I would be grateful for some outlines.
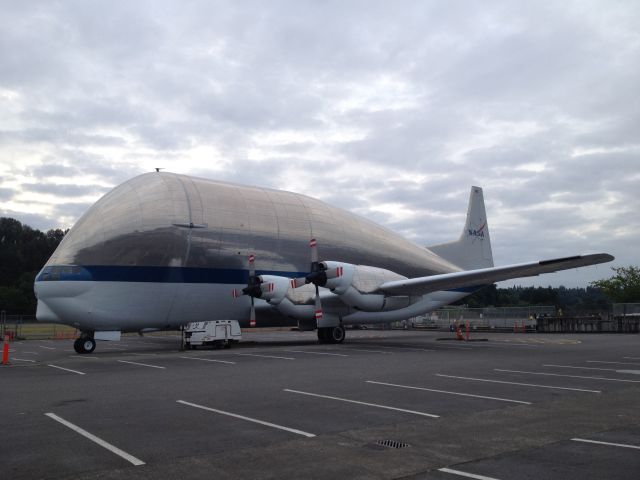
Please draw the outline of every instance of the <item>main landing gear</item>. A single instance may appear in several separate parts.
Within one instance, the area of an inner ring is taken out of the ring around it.
[[[343,326],[337,326],[333,327],[329,327],[319,328],[317,330],[318,339],[320,343],[342,343],[345,338],[345,330]]]
[[[96,342],[92,337],[88,335],[83,333],[79,338],[75,340],[74,344],[74,348],[77,353],[82,354],[91,353],[95,350],[96,346]]]

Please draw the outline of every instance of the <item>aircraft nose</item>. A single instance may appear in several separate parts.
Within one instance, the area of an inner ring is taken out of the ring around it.
[[[41,322],[68,323],[78,322],[84,317],[86,317],[87,311],[85,296],[91,289],[90,282],[76,281],[68,281],[57,279],[43,279],[42,275],[39,275],[34,284],[34,292],[37,299],[36,319]]]

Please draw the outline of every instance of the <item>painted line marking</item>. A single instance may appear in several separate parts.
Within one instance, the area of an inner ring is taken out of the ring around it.
[[[181,400],[177,400],[177,403],[181,403],[181,404],[224,415],[240,419],[251,422],[270,427],[286,431],[307,437],[311,438],[317,436],[311,433],[283,426],[249,417],[244,416],[196,404]]]
[[[421,387],[402,385],[368,380],[366,383],[382,385],[390,386],[394,387],[410,389],[426,391],[447,394],[463,396],[507,402],[523,404],[531,405],[531,402],[508,399],[503,398],[486,396],[471,394],[432,389]]]
[[[86,373],[66,368],[51,364],[47,364],[47,366],[70,372],[82,375],[86,375],[84,374]]]
[[[640,366],[640,363],[626,362],[605,361],[599,361],[587,360],[586,363],[591,363],[610,364],[629,365]]]
[[[135,362],[121,360],[117,360],[118,362],[136,365],[154,368],[161,369],[166,369],[166,367],[147,364]]]
[[[606,371],[617,371],[619,370],[606,368],[588,367],[573,366],[561,365],[547,364],[543,364],[544,367],[555,367],[560,368],[581,369],[591,370]]]
[[[500,369],[494,369],[494,371],[504,372],[511,373],[519,373],[523,374],[536,375],[551,376],[572,378],[591,379],[610,381],[624,382],[629,383],[640,383],[640,380],[634,380],[614,379],[606,377],[577,376],[571,375],[561,374],[557,374],[541,372],[534,372],[514,370]]]
[[[640,357],[623,357],[624,359],[639,360],[640,360]]]
[[[376,347],[381,348],[390,349],[403,350],[407,350],[426,351],[436,351],[432,349],[428,349],[409,347],[404,347],[398,346],[394,347],[388,346],[381,346],[379,345]]]
[[[615,443],[599,441],[586,439],[576,438],[571,438],[572,441],[588,443],[619,447],[626,448],[636,449],[640,450],[640,446],[624,444]]]
[[[144,462],[94,435],[66,420],[52,413],[45,413],[46,416],[64,425],[72,430],[108,450],[126,460],[136,466],[144,465]]]
[[[478,480],[498,480],[497,478],[491,477],[464,472],[457,470],[446,468],[441,468],[437,470],[439,471],[468,478],[472,478]]]
[[[359,349],[349,348],[349,350],[364,352],[378,353],[385,354],[393,354],[393,352],[389,352],[377,350],[361,349]]]
[[[336,356],[347,357],[350,355],[334,353],[320,352],[307,351],[293,350],[284,350],[282,351],[293,353],[313,354],[318,355],[323,355]]]
[[[19,361],[35,363],[37,362],[34,360],[28,359],[24,359],[13,357],[12,360]]]
[[[441,416],[432,414],[404,409],[388,406],[353,400],[330,396],[300,391],[289,389],[284,389],[284,391],[288,392],[334,400],[379,408],[408,413],[423,416],[434,418],[438,418]]]
[[[39,345],[38,347],[44,349],[55,350],[55,348],[54,347],[42,346]]]
[[[630,370],[610,368],[585,367],[574,366],[555,365],[542,365],[548,367],[555,367],[575,369],[597,370],[598,371],[612,371],[617,373],[626,374],[636,374],[634,375],[640,374],[640,370]]]
[[[545,385],[534,384],[514,382],[504,381],[499,380],[485,379],[469,377],[455,376],[440,374],[434,374],[437,376],[446,378],[450,378],[468,380],[503,384],[507,384],[532,387],[564,390],[585,392],[592,393],[601,393],[601,391],[599,390],[581,389],[577,388],[561,387]]]
[[[294,360],[296,359],[291,357],[273,356],[268,355],[250,354],[246,353],[244,354],[240,353],[236,353],[235,355],[244,356],[249,356],[266,358],[281,359],[290,360]]]
[[[230,364],[236,364],[236,362],[221,360],[203,358],[199,357],[180,356],[178,357],[184,359],[197,360],[204,361],[221,363]]]

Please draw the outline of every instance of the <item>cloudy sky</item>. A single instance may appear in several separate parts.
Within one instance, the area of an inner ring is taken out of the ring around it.
[[[640,3],[636,1],[358,1],[42,1],[0,1],[0,215],[13,217],[36,228],[70,227],[89,206],[113,186],[157,166],[173,172],[290,190],[314,196],[372,219],[424,245],[452,240],[460,234],[471,184],[484,187],[496,265],[591,252],[609,252],[617,257],[614,265],[639,265],[640,211]],[[584,286],[591,280],[611,276],[607,265],[511,283]]]

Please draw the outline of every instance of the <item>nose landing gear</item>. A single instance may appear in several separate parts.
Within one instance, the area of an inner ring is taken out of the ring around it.
[[[82,334],[82,336],[75,340],[74,345],[74,349],[77,353],[82,354],[91,353],[95,350],[96,344],[95,340],[90,336],[86,334]]]

